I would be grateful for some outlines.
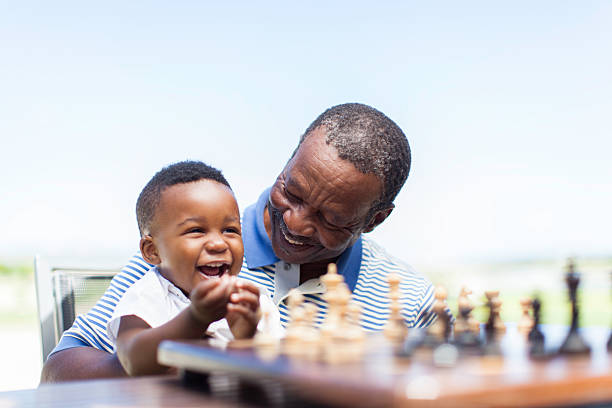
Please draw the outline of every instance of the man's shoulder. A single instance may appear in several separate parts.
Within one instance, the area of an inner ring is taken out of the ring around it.
[[[134,255],[116,275],[112,279],[106,292],[117,292],[118,294],[122,294],[130,287],[140,280],[146,273],[148,271],[154,267],[154,265],[149,264],[139,255]]]
[[[139,255],[134,255],[119,272],[114,276],[105,292],[91,309],[87,313],[77,316],[73,324],[64,334],[61,338],[71,337],[77,340],[77,342],[60,341],[61,344],[52,351],[52,353],[67,348],[74,347],[75,345],[87,345],[110,352],[112,352],[112,346],[108,341],[106,333],[106,323],[114,311],[118,303],[125,293],[127,289],[131,287],[143,277],[153,266],[149,264]]]
[[[370,238],[362,237],[362,268],[375,268],[380,271],[384,272],[388,274],[394,272],[403,275],[413,275],[416,277],[422,277],[413,267],[403,260],[390,254],[385,248]]]

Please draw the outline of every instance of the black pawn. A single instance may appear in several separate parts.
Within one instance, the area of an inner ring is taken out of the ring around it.
[[[496,314],[495,306],[493,303],[493,299],[491,299],[487,302],[487,306],[489,309],[489,316],[485,325],[485,341],[482,348],[482,352],[486,355],[501,355],[501,349],[498,337],[496,331],[495,332]]]
[[[573,260],[569,260],[566,275],[566,282],[568,287],[571,304],[571,309],[572,313],[570,329],[566,338],[560,348],[559,352],[563,354],[579,354],[590,353],[590,347],[584,340],[578,331],[579,323],[579,313],[577,297],[577,289],[580,282],[580,277],[579,273],[575,271]]]
[[[456,333],[454,340],[456,344],[462,347],[476,347],[480,345],[480,341],[479,336],[475,333],[469,328],[468,323],[469,318],[472,307],[469,306],[465,307],[459,307],[459,318],[461,322],[466,329],[460,333]]]
[[[545,339],[544,335],[540,329],[540,315],[541,303],[537,297],[533,300],[532,304],[534,320],[534,323],[532,328],[528,334],[529,354],[533,357],[541,357],[545,356]]]
[[[608,351],[612,351],[612,330],[611,333],[607,343],[607,349]],[[612,278],[612,272],[611,270],[610,275]]]

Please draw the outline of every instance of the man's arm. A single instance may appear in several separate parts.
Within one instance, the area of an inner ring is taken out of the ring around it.
[[[41,383],[47,383],[76,380],[100,378],[122,377],[127,375],[119,361],[116,355],[91,347],[74,347],[56,352],[49,356],[43,367],[41,377]]]
[[[112,354],[112,347],[105,330],[100,330],[100,326],[104,327],[109,317],[113,312],[118,300],[126,290],[142,277],[152,266],[147,263],[137,254],[123,267],[121,272],[114,277],[105,293],[91,310],[86,314],[78,316],[71,328],[66,331],[55,348],[44,363],[41,375],[41,383],[100,378],[121,377],[126,375],[116,355]]]

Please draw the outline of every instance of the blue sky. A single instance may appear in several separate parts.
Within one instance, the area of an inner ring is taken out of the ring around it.
[[[222,169],[235,189],[241,209],[256,199],[262,189],[272,184],[308,124],[326,108],[342,102],[363,102],[378,108],[399,124],[409,139],[413,152],[413,170],[389,220],[371,235],[409,262],[434,264],[447,261],[607,255],[612,251],[612,140],[612,3],[604,1],[478,2],[311,2],[293,5],[286,2],[237,2],[230,4],[195,2],[59,2],[3,2],[0,6],[0,255],[129,255],[137,249],[138,237],[134,211],[137,194],[154,172],[166,164],[187,158],[203,160]]]

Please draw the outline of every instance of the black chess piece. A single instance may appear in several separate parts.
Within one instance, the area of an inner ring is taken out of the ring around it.
[[[461,347],[476,347],[480,345],[480,338],[478,334],[471,330],[469,326],[469,320],[470,314],[473,308],[472,305],[460,305],[458,310],[459,314],[458,318],[463,329],[460,333],[455,332],[454,342]]]
[[[447,308],[445,303],[439,299],[436,299],[428,316],[427,320],[431,319],[435,314],[436,318],[433,324],[428,327],[422,340],[421,345],[428,347],[436,347],[441,344],[448,342],[452,328],[451,316],[446,311]]]
[[[608,351],[612,351],[612,329],[610,335],[610,336],[607,343],[607,349]],[[612,278],[612,272],[611,270],[610,275]]]
[[[546,354],[544,344],[545,346],[545,338],[540,328],[541,311],[541,302],[538,297],[535,297],[532,303],[534,323],[532,328],[528,334],[529,352],[530,356],[537,358],[540,357],[544,357]]]
[[[571,304],[571,312],[572,312],[570,329],[567,336],[561,346],[559,352],[563,354],[579,354],[590,353],[590,347],[581,336],[578,329],[579,327],[579,312],[577,295],[577,291],[580,281],[580,277],[579,273],[575,271],[575,267],[574,262],[570,259],[567,266],[566,281],[568,287]]]
[[[497,315],[496,310],[496,306],[493,298],[489,298],[486,305],[489,309],[489,316],[486,323],[484,328],[485,336],[484,344],[482,346],[482,350],[483,354],[488,355],[501,355],[501,349],[498,337],[495,328]]]

